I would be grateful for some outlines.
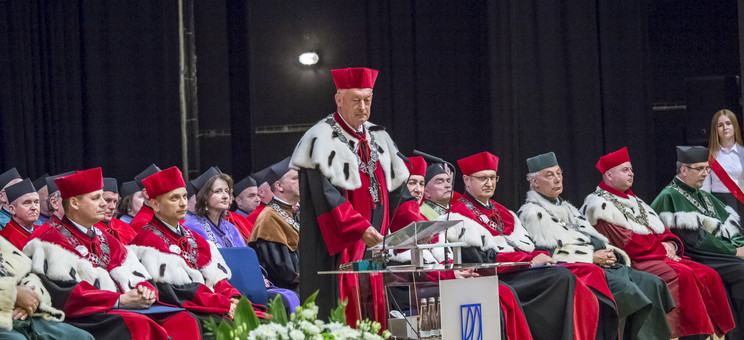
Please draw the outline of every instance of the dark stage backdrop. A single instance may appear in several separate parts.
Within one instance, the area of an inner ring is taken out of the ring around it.
[[[500,181],[495,198],[513,210],[519,207],[527,190],[525,158],[554,150],[565,171],[565,197],[578,205],[601,179],[593,165],[601,155],[628,145],[636,174],[635,192],[649,202],[674,174],[665,157],[680,135],[665,131],[664,118],[681,125],[676,117],[654,116],[648,93],[662,101],[666,84],[656,78],[668,47],[662,53],[649,45],[649,36],[666,41],[662,35],[649,33],[650,20],[656,33],[668,28],[657,21],[669,11],[670,22],[684,22],[666,1],[527,1],[523,0],[475,1],[414,0],[396,1],[298,0],[276,1],[215,0],[195,3],[199,125],[205,135],[199,138],[201,169],[215,165],[239,178],[290,155],[302,133],[255,134],[256,129],[275,125],[313,123],[334,110],[331,68],[365,66],[379,69],[371,121],[386,126],[402,151],[409,155],[415,148],[452,161],[485,150],[500,156]],[[53,5],[43,1],[0,1],[0,169],[16,166],[28,176],[103,165],[105,175],[127,180],[152,161],[162,166],[180,165],[177,10],[175,1],[73,2]],[[738,56],[706,54],[707,64],[695,63],[696,53],[688,49],[673,59],[690,67],[664,68],[665,81],[716,73],[739,74]],[[685,9],[690,13],[717,13],[688,9],[726,6],[736,12],[736,2],[695,1]],[[297,63],[299,53],[316,50],[322,61],[311,68]],[[738,32],[726,24],[716,34],[735,42]],[[687,40],[710,39],[687,32]]]

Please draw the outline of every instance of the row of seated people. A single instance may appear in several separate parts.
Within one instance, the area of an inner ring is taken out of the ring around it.
[[[742,273],[738,256],[741,236],[738,226],[738,216],[720,203],[697,190],[705,175],[707,149],[680,148],[677,177],[652,205],[660,214],[631,194],[632,171],[626,149],[604,156],[596,166],[604,175],[597,191],[589,196],[581,212],[559,196],[562,191],[562,173],[552,152],[528,159],[530,188],[526,201],[517,215],[491,200],[497,180],[498,158],[486,152],[459,161],[466,187],[465,195],[456,198],[450,207],[452,174],[448,166],[441,164],[426,165],[422,159],[413,158],[408,188],[419,201],[422,215],[430,219],[464,220],[464,224],[440,236],[439,240],[464,241],[469,245],[464,252],[465,262],[527,261],[535,269],[529,270],[504,269],[499,273],[504,293],[518,296],[519,305],[508,308],[502,300],[505,321],[523,325],[505,331],[506,338],[555,338],[612,338],[617,337],[618,319],[624,320],[624,338],[659,339],[728,333],[735,338],[741,314],[740,302],[733,293]],[[191,183],[196,191],[196,213],[181,221],[181,231],[193,231],[218,247],[253,245],[272,280],[294,290],[299,281],[297,243],[298,218],[295,207],[299,201],[296,171],[290,169],[286,159],[267,169],[263,184],[269,183],[274,196],[260,208],[271,207],[257,217],[255,225],[245,229],[226,211],[232,200],[232,179],[214,167]],[[684,254],[721,272],[721,277],[708,267],[680,257]],[[150,221],[158,201],[150,198]],[[144,189],[143,194],[150,196],[156,191]],[[703,218],[696,215],[695,208],[700,208]],[[565,294],[540,294],[545,291]],[[432,255],[441,261],[441,253]],[[713,210],[721,216],[711,216]]]
[[[68,338],[145,339],[198,339],[205,335],[202,322],[210,317],[232,319],[241,293],[227,281],[231,278],[231,270],[220,254],[217,245],[182,225],[187,209],[187,188],[180,171],[174,167],[150,175],[141,180],[152,215],[126,245],[99,225],[108,204],[103,197],[104,182],[100,168],[86,170],[55,178],[55,189],[62,201],[64,217],[33,227],[38,216],[39,194],[30,179],[21,180],[5,186],[2,194],[12,218],[1,231],[4,236],[1,241],[3,278],[8,279],[1,288],[14,292],[2,307],[2,336],[25,338]],[[260,306],[254,306],[259,317],[265,316]],[[7,182],[7,174],[3,174],[0,179]]]
[[[498,181],[498,158],[487,152],[458,160],[465,184],[465,195],[452,197],[452,169],[442,163],[427,165],[423,158],[410,157],[411,175],[407,184],[410,192],[419,200],[422,214],[431,220],[460,220],[464,222],[437,237],[435,241],[465,242],[463,262],[477,263],[522,261],[530,263],[530,269],[509,267],[498,270],[500,282],[518,296],[532,338],[617,338],[617,319],[623,320],[621,334],[628,339],[706,338],[710,334],[738,339],[742,337],[741,324],[744,320],[743,299],[740,293],[744,275],[744,243],[738,214],[710,194],[700,190],[708,172],[708,149],[703,147],[677,147],[677,175],[649,206],[630,191],[634,176],[627,148],[602,156],[596,166],[602,175],[602,181],[579,210],[560,196],[563,191],[562,171],[554,152],[538,155],[527,160],[530,190],[523,205],[515,213],[490,199]],[[580,307],[583,313],[595,315],[596,333],[583,333],[575,318],[573,331],[565,321],[576,314],[580,285],[588,286],[597,299]],[[569,271],[577,278],[573,294],[564,294],[571,289],[558,286],[563,282],[571,282]],[[436,262],[443,259],[442,253],[431,252]],[[509,336],[507,328],[507,338],[523,338],[524,335]]]

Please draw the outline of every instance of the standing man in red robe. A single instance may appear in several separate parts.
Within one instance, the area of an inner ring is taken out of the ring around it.
[[[581,211],[596,230],[606,236],[611,244],[624,250],[630,258],[632,268],[648,272],[659,276],[666,282],[677,307],[667,315],[673,338],[703,339],[714,333],[720,336],[734,328],[734,322],[721,278],[713,269],[682,257],[684,246],[680,239],[666,228],[656,212],[630,190],[633,183],[634,175],[627,148],[623,148],[600,158],[595,167],[604,175],[602,181],[594,192],[587,196]]]
[[[5,189],[7,198],[10,203],[8,207],[11,214],[12,218],[0,232],[0,236],[11,242],[14,246],[21,251],[36,228],[34,224],[38,219],[40,211],[39,196],[30,179],[26,179],[10,186]]]
[[[331,71],[337,90],[335,97],[337,111],[324,118],[307,131],[296,147],[291,162],[293,166],[299,168],[302,203],[300,209],[300,272],[303,278],[300,282],[300,299],[305,299],[316,290],[320,290],[317,300],[320,317],[326,317],[337,303],[339,295],[350,300],[346,310],[348,324],[354,324],[360,317],[368,317],[384,323],[387,317],[385,307],[381,277],[374,276],[342,275],[340,279],[331,275],[317,275],[318,270],[336,270],[341,263],[360,260],[364,257],[366,247],[379,244],[392,224],[406,225],[410,222],[426,220],[419,212],[418,205],[405,186],[409,174],[404,159],[383,127],[368,122],[374,86],[378,71],[366,68],[348,68]]]
[[[195,318],[183,311],[147,314],[137,313],[129,309],[149,309],[158,299],[157,290],[147,281],[153,279],[135,255],[114,237],[98,229],[94,225],[103,218],[105,203],[102,196],[103,181],[100,167],[81,171],[55,179],[66,211],[61,223],[53,223],[36,238],[31,239],[24,248],[24,253],[32,259],[32,271],[38,274],[53,297],[52,302],[53,306],[66,312],[66,322],[90,332],[97,339],[194,339],[194,335],[199,333],[199,327]]]

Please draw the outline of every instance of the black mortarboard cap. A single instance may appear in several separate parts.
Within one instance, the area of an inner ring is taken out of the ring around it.
[[[6,186],[11,181],[15,179],[20,179],[22,178],[19,173],[15,167],[13,167],[0,175],[0,190]]]
[[[265,176],[265,180],[270,186],[275,182],[281,178],[291,169],[289,168],[291,157],[287,157],[281,161],[270,166],[268,173]]]
[[[141,190],[139,186],[136,181],[129,181],[123,183],[119,191],[120,195],[122,198],[133,194]]]
[[[699,146],[676,146],[677,157],[677,161],[681,163],[687,164],[691,164],[704,162],[708,161],[709,155],[709,150],[707,147]]]
[[[190,197],[196,194],[196,191],[193,185],[192,183],[191,185],[191,181],[190,181],[186,183],[187,195],[187,197]]]
[[[203,173],[200,175],[195,179],[191,181],[191,183],[196,191],[199,191],[206,182],[212,177],[221,174],[221,172],[218,167],[213,166],[208,169]]]
[[[37,187],[37,191],[46,186],[46,178],[50,175],[47,173],[45,173],[33,181],[33,184],[36,189]]]
[[[270,170],[271,166],[269,166],[253,174],[252,176],[256,181],[258,185],[260,185],[267,181],[266,180],[265,178],[268,173]]]
[[[106,191],[118,193],[118,184],[116,178],[104,177],[103,180],[104,184],[103,189],[103,191]]]
[[[257,185],[257,181],[250,176],[247,176],[247,177],[238,182],[234,185],[234,196],[238,196],[246,189],[250,187],[256,187]]]
[[[9,186],[5,189],[9,204],[11,203],[20,197],[28,193],[37,192],[33,184],[30,179],[27,178],[22,181],[15,184]]]
[[[155,163],[151,164],[144,170],[135,176],[134,179],[141,190],[144,189],[142,182],[143,179],[148,177],[162,170],[158,167],[158,166],[154,164]]]
[[[428,166],[426,170],[425,177],[425,183],[427,183],[434,177],[441,174],[446,173],[445,167],[450,167],[443,163],[433,163]]]
[[[71,171],[70,171],[46,177],[46,184],[48,188],[48,193],[51,194],[56,191],[58,191],[58,188],[55,182],[55,179],[61,177],[73,174],[75,172]]]

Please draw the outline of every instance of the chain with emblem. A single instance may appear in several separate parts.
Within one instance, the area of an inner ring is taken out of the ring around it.
[[[713,205],[709,198],[704,194],[702,194],[705,205],[704,208],[701,203],[693,197],[685,190],[673,181],[667,187],[671,188],[679,193],[691,203],[700,211],[705,215],[711,217],[716,218],[717,216]]]
[[[222,248],[221,244],[218,241],[216,236],[212,230],[212,224],[208,221],[206,217],[199,217],[200,222],[203,229],[207,235],[210,241],[211,241],[215,244],[217,248]],[[226,237],[222,240],[225,244],[225,247],[233,247],[232,241],[229,234],[225,233]],[[219,229],[219,226],[214,227]],[[220,225],[222,220],[220,218]]]
[[[277,203],[272,201],[269,206],[274,210],[288,223],[298,231],[299,231],[300,227],[299,223],[286,213],[285,210],[280,207]]]
[[[368,143],[370,150],[370,159],[367,163],[363,162],[358,152],[361,142],[353,146],[352,145],[345,136],[342,129],[332,117],[325,120],[332,128],[341,142],[347,145],[352,152],[357,158],[359,168],[363,173],[367,174],[370,179],[369,191],[375,203],[380,203],[379,192],[379,184],[374,174],[376,170],[379,159],[379,155],[377,152],[378,146],[373,135],[369,133],[370,139]]]
[[[190,263],[193,268],[197,268],[197,260],[199,256],[198,246],[194,237],[191,231],[187,228],[182,228],[184,234],[183,238],[186,239],[190,249],[189,252],[180,251],[178,255],[183,258]],[[156,227],[150,224],[148,224],[142,228],[145,230],[148,230],[152,232],[157,236],[167,245],[169,250],[174,246],[179,247],[175,244],[167,237]]]
[[[462,203],[477,216],[478,216],[482,219],[488,220],[487,227],[494,230],[498,232],[499,234],[507,244],[515,250],[521,250],[518,244],[510,239],[509,236],[503,233],[504,225],[499,212],[495,206],[494,210],[497,220],[496,222],[489,218],[484,214],[483,214],[476,208],[474,204],[462,196],[458,201]]]
[[[648,217],[647,213],[642,204],[640,199],[633,197],[636,201],[639,211],[638,217],[631,210],[620,202],[617,199],[614,194],[600,188],[596,188],[598,189],[593,193],[611,202],[627,219],[644,226],[648,226]]]
[[[101,268],[107,268],[110,261],[110,250],[107,239],[100,230],[94,227],[91,227],[100,243],[101,255],[95,254],[87,249],[66,227],[59,225],[58,229],[60,232],[75,249],[85,258],[96,265]]]

